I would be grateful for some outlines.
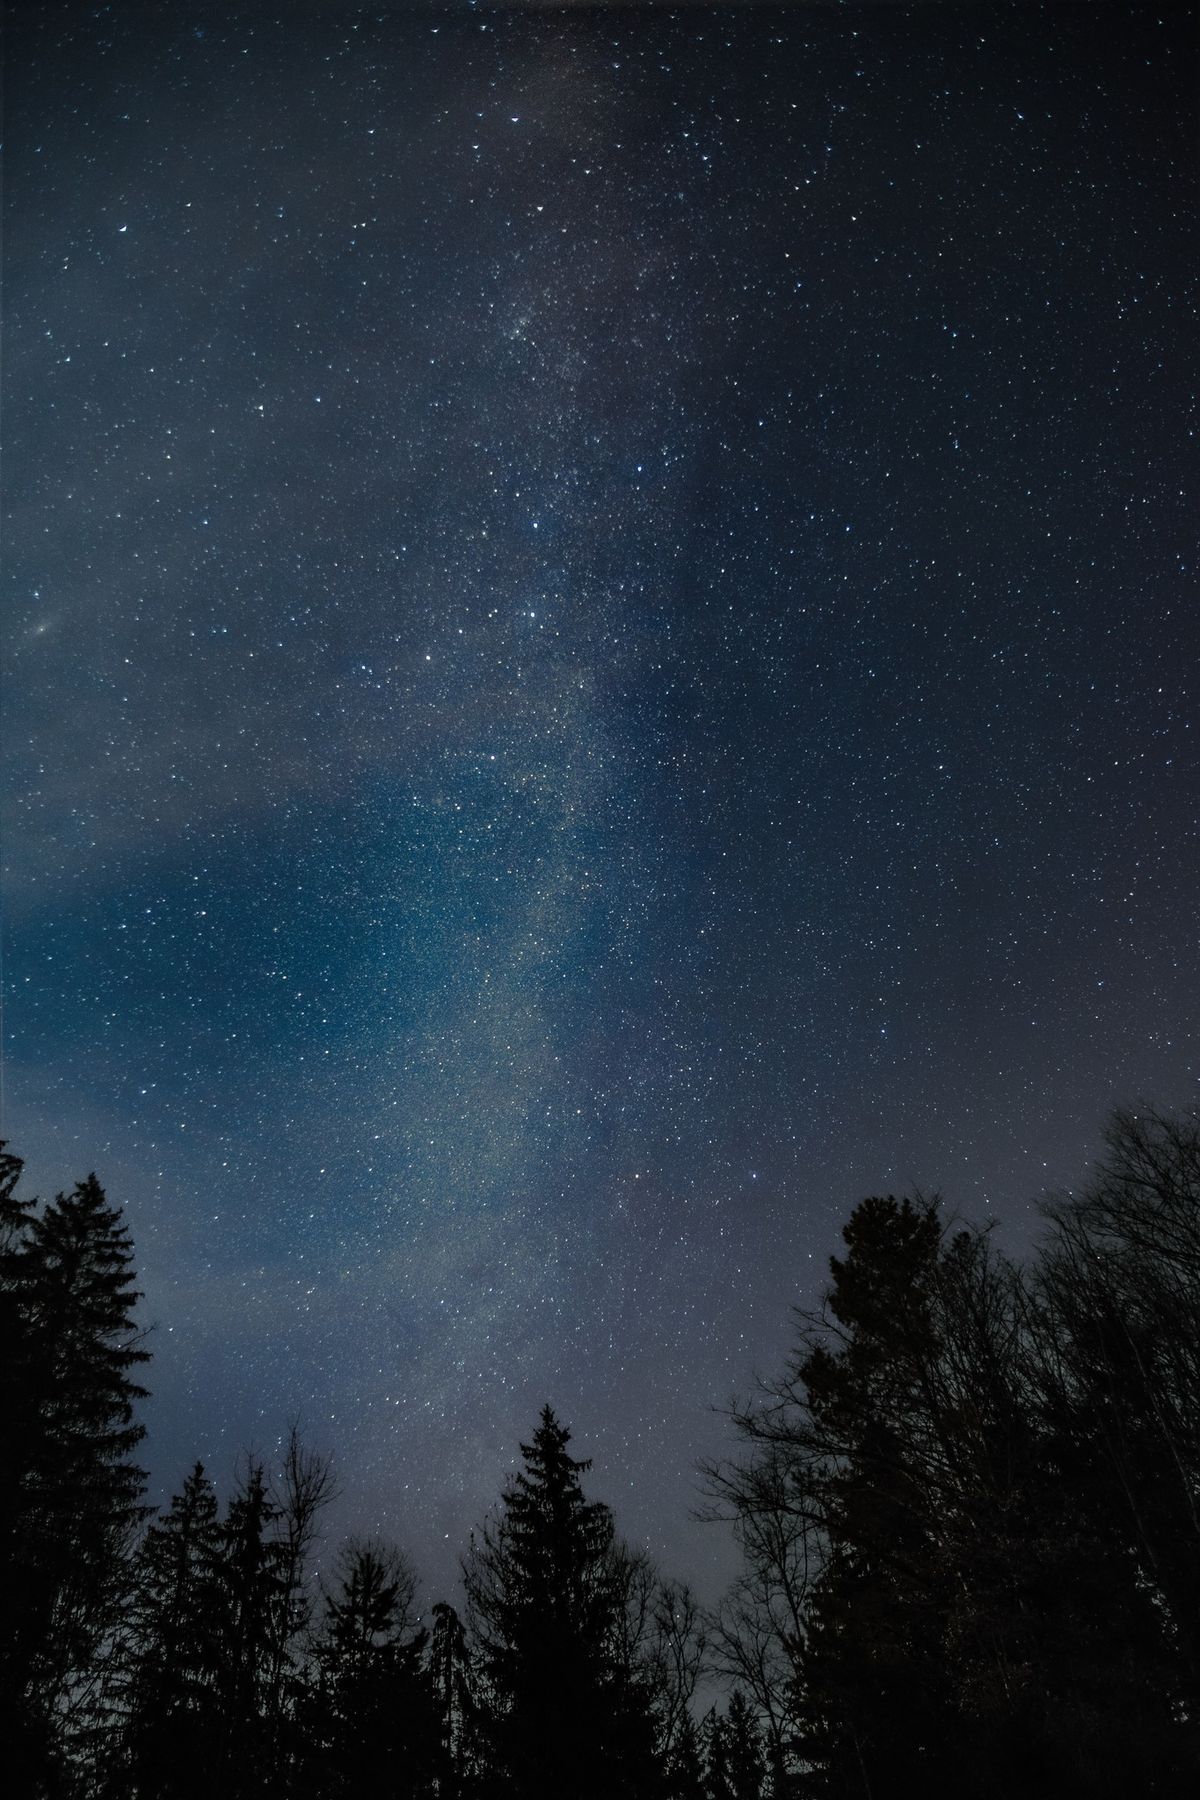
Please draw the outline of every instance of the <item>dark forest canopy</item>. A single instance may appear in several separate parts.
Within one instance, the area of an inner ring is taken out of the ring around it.
[[[570,1455],[570,1432],[546,1405],[493,1513],[464,1550],[462,1611],[440,1601],[423,1617],[408,1555],[378,1536],[348,1541],[318,1579],[312,1557],[335,1486],[331,1463],[292,1433],[277,1469],[246,1455],[225,1506],[198,1462],[159,1516],[145,1506],[137,1410],[149,1357],[137,1320],[132,1238],[93,1175],[44,1206],[16,1197],[20,1161],[0,1160],[0,1743],[13,1794],[47,1800],[142,1800],[274,1792],[311,1800],[374,1793],[415,1800],[770,1800],[970,1793],[984,1798],[1194,1794],[1200,1758],[1200,1118],[1119,1112],[1090,1185],[1045,1207],[1041,1245],[1023,1266],[925,1196],[866,1198],[850,1216],[821,1309],[797,1316],[794,1351],[782,1375],[732,1412],[733,1451],[706,1471],[713,1517],[731,1521],[743,1553],[742,1575],[713,1614],[619,1538],[611,1511],[585,1492],[589,1464]],[[703,1680],[725,1683],[726,1699],[700,1716]]]

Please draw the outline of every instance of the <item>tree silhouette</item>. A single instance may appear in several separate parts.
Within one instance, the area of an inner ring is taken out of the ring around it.
[[[1200,1716],[1200,1116],[1172,1117],[1147,1109],[1115,1112],[1106,1133],[1106,1153],[1081,1195],[1048,1203],[1045,1211],[1054,1231],[1039,1264],[1037,1288],[1044,1348],[1042,1397],[1052,1430],[1073,1450],[1074,1475],[1094,1505],[1115,1521],[1135,1546],[1140,1566],[1166,1608],[1186,1673],[1180,1698],[1191,1716]]]
[[[584,1498],[580,1478],[590,1465],[568,1456],[569,1433],[546,1406],[530,1444],[521,1446],[525,1466],[510,1484],[497,1517],[473,1546],[463,1569],[469,1619],[481,1676],[484,1730],[496,1793],[533,1800],[646,1794],[653,1781],[652,1730],[647,1709],[622,1666],[620,1589],[614,1577],[612,1519],[607,1507]]]
[[[415,1577],[400,1551],[374,1540],[349,1542],[340,1554],[336,1586],[325,1599],[324,1633],[316,1648],[317,1682],[304,1724],[306,1750],[300,1790],[332,1800],[337,1796],[382,1791],[408,1800],[437,1793],[443,1771],[441,1738],[430,1676],[422,1658],[428,1635],[418,1628],[414,1609]]]
[[[996,1254],[988,1233],[947,1227],[935,1201],[868,1199],[852,1213],[822,1313],[803,1318],[789,1371],[736,1417],[750,1454],[710,1473],[716,1493],[736,1523],[749,1563],[718,1635],[726,1669],[745,1672],[770,1729],[775,1785],[804,1770],[801,1791],[827,1795],[918,1794],[953,1784],[967,1767],[979,1796],[1175,1793],[1195,1752],[1169,1609],[1148,1574],[1129,1509],[1124,1525],[1114,1495],[1097,1498],[1091,1390],[1068,1354],[1100,1315],[1082,1280],[1067,1299],[1044,1272],[1025,1275]],[[1063,1339],[1073,1305],[1080,1323]]]
[[[222,1660],[219,1683],[220,1729],[214,1748],[219,1777],[228,1792],[239,1795],[258,1791],[272,1775],[275,1741],[271,1686],[277,1644],[289,1596],[285,1548],[274,1529],[280,1514],[270,1497],[265,1470],[255,1457],[247,1457],[221,1531],[222,1619]]]
[[[145,1394],[133,1372],[149,1358],[137,1339],[132,1245],[118,1210],[110,1206],[94,1174],[38,1212],[12,1195],[19,1166],[6,1156],[0,1168],[4,1350],[7,1452],[0,1572],[5,1598],[0,1635],[0,1719],[11,1774],[32,1794],[55,1786],[54,1766],[68,1744],[96,1729],[96,1653],[120,1615],[131,1538],[143,1516],[144,1475],[131,1458],[145,1431],[134,1420],[134,1406]]]
[[[124,1719],[122,1748],[127,1765],[128,1787],[142,1800],[165,1800],[169,1796],[197,1796],[208,1791],[212,1782],[211,1747],[221,1737],[220,1694],[223,1678],[227,1613],[222,1551],[224,1542],[215,1492],[198,1462],[165,1513],[149,1529],[136,1558],[131,1604],[117,1686]]]
[[[441,1748],[441,1792],[447,1800],[457,1800],[476,1791],[480,1774],[480,1727],[469,1652],[463,1623],[456,1609],[441,1601],[432,1608],[432,1626],[429,1653],[429,1670]]]
[[[662,1792],[665,1800],[708,1800],[708,1790],[705,1783],[703,1755],[696,1725],[690,1714],[684,1715],[666,1759]]]
[[[141,1394],[131,1240],[93,1176],[42,1210],[15,1194],[22,1165],[0,1146],[0,1730],[8,1788],[27,1800],[194,1800],[213,1787],[237,1800],[274,1789],[308,1800],[379,1791],[399,1800],[888,1800],[966,1789],[978,1800],[1191,1799],[1200,1764],[1200,1121],[1145,1112],[1116,1114],[1092,1182],[1045,1207],[1048,1236],[1025,1267],[1001,1256],[990,1233],[949,1223],[936,1200],[869,1198],[852,1211],[822,1308],[801,1318],[786,1372],[734,1415],[742,1452],[708,1471],[718,1508],[734,1521],[746,1567],[707,1629],[691,1595],[618,1540],[608,1508],[586,1497],[568,1431],[546,1406],[516,1474],[465,1561],[466,1618],[435,1606],[431,1638],[419,1625],[410,1565],[377,1539],[351,1541],[320,1601],[308,1571],[320,1514],[334,1492],[330,1465],[290,1432],[276,1478],[247,1456],[224,1516],[200,1464],[145,1532],[134,1407]],[[692,1710],[708,1641],[732,1697],[697,1728]]]

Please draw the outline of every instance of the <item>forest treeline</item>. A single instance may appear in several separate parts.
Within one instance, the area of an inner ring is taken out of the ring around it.
[[[712,1515],[733,1523],[743,1571],[723,1603],[710,1612],[618,1538],[609,1508],[590,1498],[566,1429],[547,1406],[522,1449],[523,1463],[463,1556],[463,1603],[419,1614],[415,1573],[403,1552],[379,1538],[351,1539],[316,1578],[313,1557],[335,1482],[330,1462],[292,1433],[273,1469],[247,1455],[225,1505],[198,1464],[157,1516],[146,1507],[137,1412],[149,1357],[137,1324],[133,1243],[94,1175],[44,1206],[17,1197],[20,1161],[0,1158],[0,1772],[19,1800],[166,1800],[271,1794],[313,1800],[785,1800],[1195,1795],[1200,1774],[1200,1117],[1118,1113],[1089,1186],[1045,1207],[1042,1239],[1023,1263],[1005,1256],[989,1230],[953,1221],[934,1199],[867,1198],[852,1212],[821,1308],[799,1316],[787,1369],[731,1413],[731,1455],[704,1471]],[[702,1714],[697,1694],[726,1696]]]

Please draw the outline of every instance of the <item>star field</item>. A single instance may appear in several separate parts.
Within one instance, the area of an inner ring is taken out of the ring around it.
[[[1186,11],[1150,8],[999,7],[496,11],[471,7],[350,13],[16,9],[9,29],[5,420],[8,608],[5,1131],[43,1192],[93,1168],[128,1211],[154,1331],[148,1458],[160,1497],[198,1454],[222,1474],[245,1442],[269,1448],[293,1413],[340,1464],[346,1525],[380,1524],[408,1545],[437,1593],[547,1396],[573,1425],[625,1530],[703,1588],[727,1565],[714,1531],[689,1524],[695,1460],[724,1441],[712,1409],[782,1356],[791,1305],[816,1296],[841,1218],[862,1194],[920,1183],[1026,1243],[1040,1191],[1079,1179],[1114,1100],[1192,1101],[1196,1082],[1195,51]]]

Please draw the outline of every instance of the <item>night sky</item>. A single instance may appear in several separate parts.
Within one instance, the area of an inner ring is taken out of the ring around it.
[[[270,1451],[293,1412],[342,1470],[336,1529],[379,1525],[411,1549],[436,1597],[549,1397],[627,1534],[710,1593],[731,1566],[720,1532],[692,1523],[696,1459],[726,1442],[715,1408],[777,1364],[857,1198],[919,1184],[1027,1245],[1040,1192],[1079,1180],[1113,1101],[1193,1102],[1198,1064],[1196,438],[1196,55],[1188,12],[1090,5],[686,10],[10,7],[7,40],[4,482],[6,513],[6,1133],[44,1194],[93,1169],[127,1211],[154,1333],[146,1458],[159,1500],[199,1454],[224,1484],[243,1444]]]

